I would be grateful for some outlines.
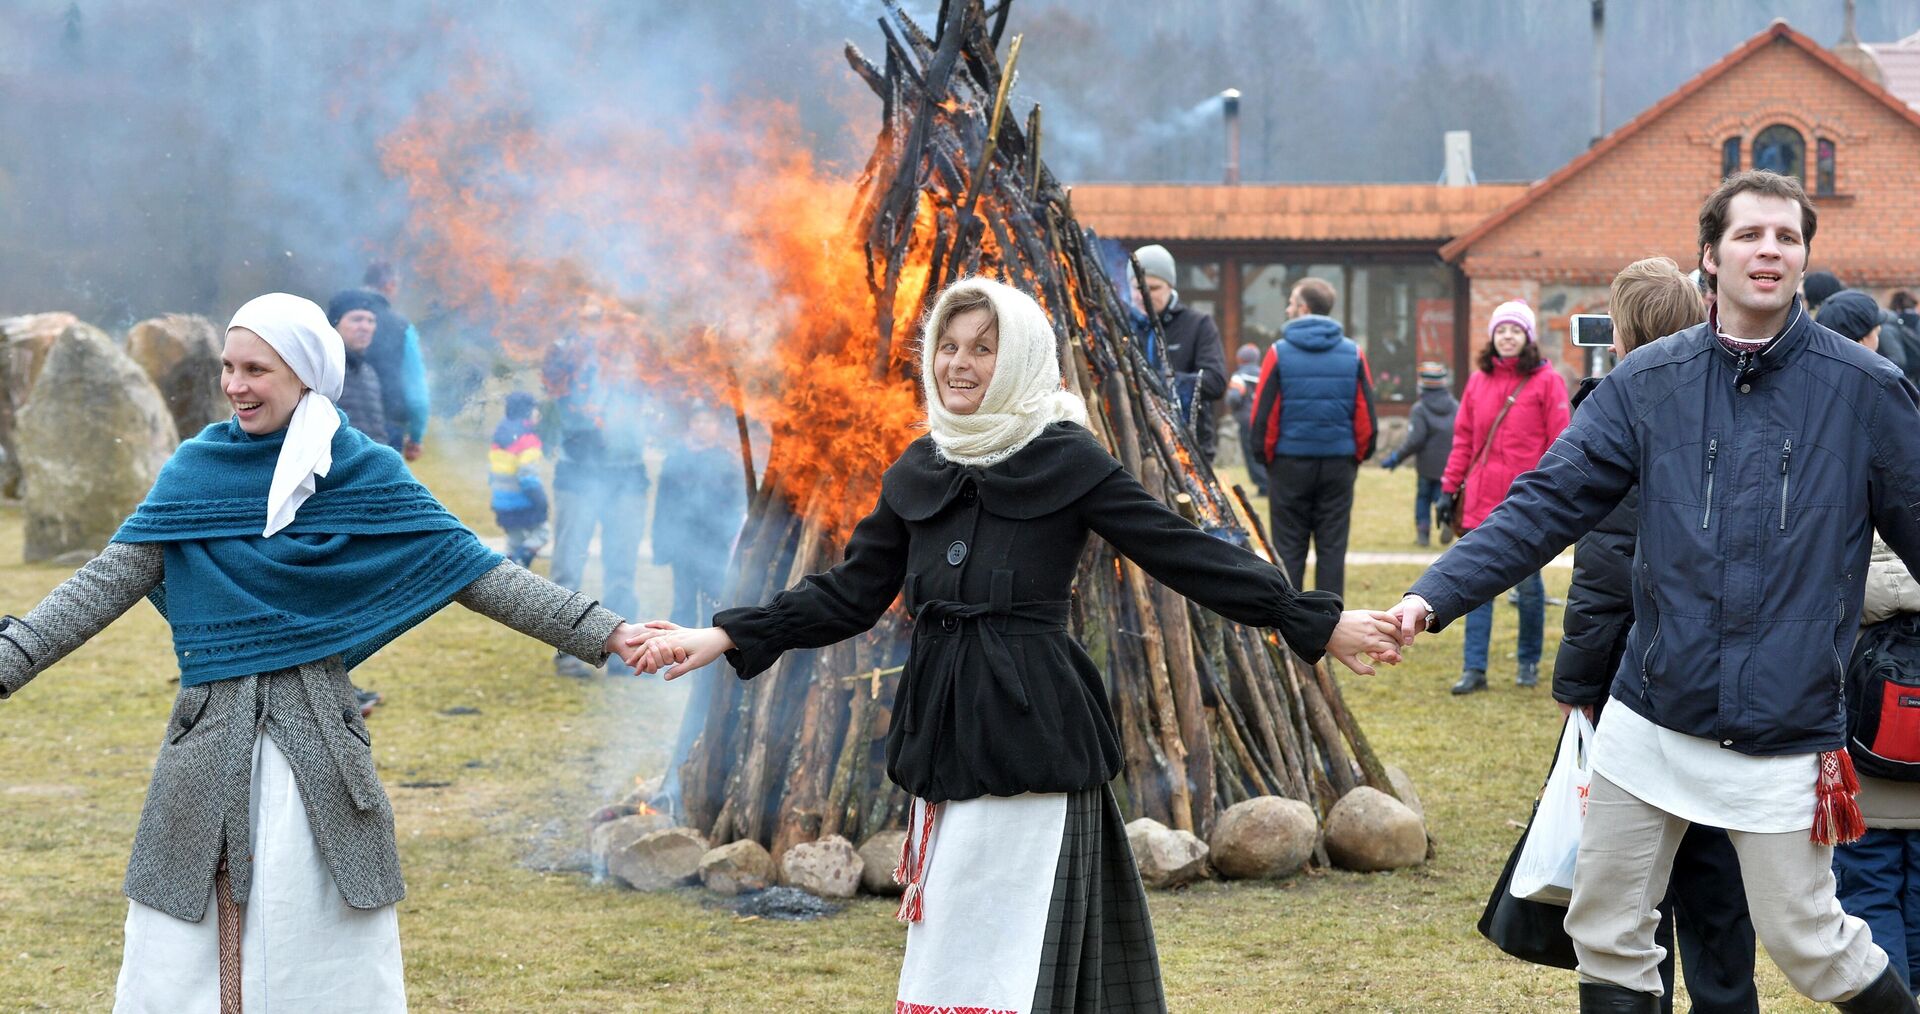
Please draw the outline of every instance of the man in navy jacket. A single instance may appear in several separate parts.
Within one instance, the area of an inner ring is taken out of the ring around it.
[[[1369,370],[1365,355],[1332,316],[1336,293],[1326,280],[1309,277],[1295,284],[1286,309],[1290,320],[1265,356],[1255,394],[1251,431],[1268,471],[1272,541],[1280,563],[1297,588],[1304,588],[1305,565],[1310,537],[1317,553],[1314,588],[1342,595],[1354,487],[1359,464],[1373,455],[1377,433]]]
[[[1579,957],[1582,1011],[1654,1011],[1660,995],[1654,907],[1665,892],[1675,846],[1692,822],[1726,827],[1736,849],[1758,937],[1797,991],[1849,1011],[1919,1011],[1862,922],[1843,913],[1835,899],[1831,844],[1851,834],[1859,816],[1845,787],[1844,657],[1856,628],[1874,529],[1911,567],[1920,564],[1920,395],[1890,363],[1811,321],[1796,294],[1817,221],[1799,181],[1759,170],[1730,176],[1701,208],[1702,265],[1719,297],[1707,322],[1635,351],[1593,391],[1581,413],[1495,512],[1429,569],[1396,608],[1408,644],[1419,630],[1437,630],[1536,570],[1602,519],[1637,484],[1641,514],[1633,566],[1633,626],[1591,754],[1593,774],[1567,926]]]

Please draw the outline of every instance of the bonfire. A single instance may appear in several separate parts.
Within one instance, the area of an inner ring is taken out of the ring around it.
[[[388,167],[406,177],[415,209],[413,262],[445,302],[492,329],[508,354],[530,363],[558,331],[579,335],[602,350],[602,366],[642,384],[728,407],[768,435],[766,468],[745,467],[751,510],[734,552],[727,604],[756,602],[839,559],[845,535],[875,501],[882,471],[918,434],[916,324],[940,288],[968,274],[995,276],[1037,297],[1056,324],[1066,383],[1088,401],[1094,434],[1153,492],[1205,530],[1270,556],[1244,493],[1222,488],[1181,417],[1170,379],[1143,358],[1143,299],[1107,270],[1100,241],[1074,221],[1069,192],[1043,163],[1041,109],[1018,118],[1008,103],[1021,39],[1003,39],[1010,5],[950,0],[931,35],[893,4],[881,22],[886,48],[878,64],[848,44],[847,62],[881,99],[881,125],[870,160],[852,180],[816,165],[799,136],[774,113],[712,110],[716,131],[686,140],[638,129],[610,138],[598,124],[589,150],[565,129],[528,123],[476,76],[425,106],[384,151]],[[1307,800],[1321,815],[1359,784],[1394,792],[1326,666],[1307,666],[1267,632],[1243,627],[1187,603],[1094,540],[1079,568],[1073,630],[1107,675],[1125,752],[1122,810],[1205,836],[1220,810],[1255,795]],[[792,652],[751,683],[720,672],[699,740],[681,775],[685,819],[716,843],[755,838],[778,855],[794,844],[836,834],[855,840],[904,824],[909,800],[884,774],[882,749],[910,626],[899,605],[870,633],[816,652]],[[665,249],[678,267],[671,277],[652,269]]]

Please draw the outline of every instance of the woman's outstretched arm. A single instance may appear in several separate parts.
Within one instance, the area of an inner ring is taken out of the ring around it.
[[[106,627],[157,586],[165,572],[161,545],[113,543],[54,589],[23,619],[9,616],[0,621],[0,699],[4,699]]]
[[[1077,502],[1084,524],[1152,577],[1184,596],[1239,623],[1274,628],[1297,654],[1312,662],[1329,652],[1354,671],[1365,674],[1374,671],[1363,658],[1398,663],[1397,628],[1385,614],[1342,610],[1340,597],[1326,592],[1295,591],[1279,568],[1248,551],[1207,534],[1153,497],[1132,475],[1122,468],[1115,471]]]
[[[627,639],[639,631],[590,597],[558,585],[509,561],[503,561],[460,591],[454,598],[463,606],[598,667],[604,663],[609,653],[618,653],[631,663],[638,650],[624,646]]]
[[[710,663],[724,654],[742,678],[750,678],[768,669],[784,650],[827,646],[872,628],[897,596],[905,576],[908,542],[907,526],[882,498],[872,513],[855,526],[842,563],[823,573],[811,575],[759,606],[725,610],[716,615],[714,627],[681,629],[669,623],[649,622],[647,631],[632,643],[641,649],[637,668],[650,674],[672,664],[672,679]]]

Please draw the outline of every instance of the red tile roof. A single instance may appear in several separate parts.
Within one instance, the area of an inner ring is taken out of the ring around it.
[[[1883,87],[1873,82],[1812,39],[1788,26],[1784,20],[1776,19],[1770,26],[1588,149],[1545,179],[1533,184],[1524,194],[1442,247],[1439,254],[1447,261],[1457,262],[1475,242],[1517,215],[1578,173],[1777,38],[1793,43],[1919,127],[1920,113]]]
[[[1504,183],[1454,187],[1426,184],[1253,184],[1234,185],[1090,183],[1073,186],[1070,199],[1076,219],[1106,237],[1144,241],[1445,241],[1465,231],[1527,191],[1528,184]]]

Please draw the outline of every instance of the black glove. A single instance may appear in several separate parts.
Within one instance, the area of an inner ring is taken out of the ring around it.
[[[1437,496],[1435,503],[1435,514],[1444,523],[1450,523],[1455,507],[1458,494],[1444,491]]]

